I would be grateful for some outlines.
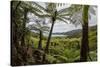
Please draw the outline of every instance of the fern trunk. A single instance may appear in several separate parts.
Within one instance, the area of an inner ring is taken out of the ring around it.
[[[42,49],[42,31],[40,29],[40,35],[39,39],[41,40],[39,40],[38,49]]]
[[[54,26],[55,18],[52,18],[52,24],[51,28],[47,42],[45,50],[45,55],[44,53],[42,63],[45,63],[46,59],[46,53],[48,53],[49,49],[49,45],[52,33],[53,28]]]
[[[80,61],[84,62],[87,61],[87,60],[89,49],[88,36],[88,12],[89,6],[87,5],[83,7],[83,23],[82,28],[83,26],[82,33],[82,41],[80,55]]]
[[[45,51],[48,52],[50,40],[51,40],[52,31],[54,26],[54,21],[53,19],[52,24],[49,36],[47,41],[47,45],[46,46]]]

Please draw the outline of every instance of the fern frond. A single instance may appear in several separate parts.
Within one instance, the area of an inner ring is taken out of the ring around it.
[[[64,18],[58,17],[57,16],[57,20],[67,23],[69,23],[63,19]]]

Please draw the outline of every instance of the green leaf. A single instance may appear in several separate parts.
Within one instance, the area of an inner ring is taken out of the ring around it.
[[[61,17],[64,16],[70,16],[72,14],[68,13],[62,13],[64,14],[59,14],[57,15]]]
[[[33,10],[31,12],[35,14],[37,16],[41,18],[51,17],[51,15],[47,14],[40,14]]]
[[[35,7],[36,7],[46,12],[47,12],[46,9],[37,3],[36,2],[32,2],[34,6]]]
[[[66,23],[69,23],[62,18],[58,17],[56,19],[60,21],[62,21]]]

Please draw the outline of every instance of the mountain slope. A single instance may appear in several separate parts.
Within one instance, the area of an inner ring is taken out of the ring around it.
[[[82,29],[75,29],[77,30],[72,30],[67,32],[57,33],[53,33],[53,35],[65,35],[70,38],[75,37],[80,37],[82,34]],[[89,27],[89,32],[94,31],[98,30],[97,29],[97,25]]]

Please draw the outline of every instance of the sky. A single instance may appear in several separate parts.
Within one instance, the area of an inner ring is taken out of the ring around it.
[[[76,26],[72,24],[68,24],[60,21],[58,22],[59,21],[55,22],[53,30],[53,33],[58,32],[65,32],[77,29],[81,29],[82,28],[81,24],[77,26]],[[96,15],[90,14],[91,15],[91,19],[89,19],[89,26],[92,26],[97,25],[97,9],[95,9],[96,13]],[[66,7],[69,7],[70,4],[68,4],[62,7],[58,7],[57,9],[59,10]],[[45,7],[44,4],[45,3],[38,3],[41,5],[44,7]],[[48,24],[50,28],[51,26],[50,22],[49,24]]]
[[[60,23],[55,23],[53,31],[53,33],[58,32],[65,32],[70,31],[76,29],[82,29],[82,28],[81,24],[77,26],[76,26],[73,24],[67,24],[63,22],[58,22]],[[90,20],[89,21],[89,26],[92,26],[97,25],[97,20],[96,16],[92,16]],[[51,25],[51,24],[50,23],[50,25]]]
[[[54,24],[53,33],[58,32],[66,32],[77,29],[82,29],[82,27],[80,23],[78,26],[76,26],[73,24],[69,24],[62,22],[57,22]],[[89,20],[89,26],[92,26],[97,25],[97,10],[96,8],[95,11],[96,14],[94,15],[90,13],[91,17]],[[51,24],[48,25],[51,26]]]

